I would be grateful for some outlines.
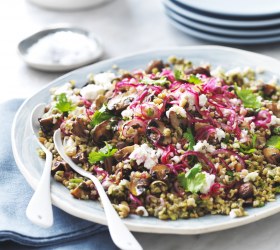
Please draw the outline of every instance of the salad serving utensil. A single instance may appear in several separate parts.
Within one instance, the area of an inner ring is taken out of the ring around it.
[[[113,207],[108,197],[99,180],[93,175],[89,172],[81,168],[74,163],[70,157],[65,154],[61,138],[61,130],[59,129],[55,131],[53,139],[56,148],[61,157],[69,164],[72,169],[81,175],[91,180],[94,184],[99,194],[105,213],[107,219],[107,223],[111,237],[114,243],[120,248],[126,250],[141,250],[142,248],[141,246],[132,234],[127,228]]]
[[[38,135],[39,129],[38,118],[40,118],[44,112],[44,109],[46,105],[42,103],[36,106],[33,110],[31,116],[30,123],[34,136],[36,136],[36,140],[43,151],[46,155],[46,159],[43,172],[38,185],[27,207],[26,211],[26,215],[29,220],[34,223],[42,227],[51,227],[53,224],[53,215],[51,199],[50,190],[50,175],[53,156],[51,152],[38,140]]]

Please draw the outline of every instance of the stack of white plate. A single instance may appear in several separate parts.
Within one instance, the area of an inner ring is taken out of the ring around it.
[[[234,0],[230,1],[224,0],[163,0],[166,14],[170,21],[175,27],[184,32],[195,37],[220,43],[243,44],[258,44],[265,43],[280,42],[280,0]]]

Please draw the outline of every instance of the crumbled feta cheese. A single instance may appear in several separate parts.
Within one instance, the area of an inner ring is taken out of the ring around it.
[[[240,105],[241,104],[241,100],[240,100],[236,98],[232,98],[231,100],[230,98],[230,103],[236,106]]]
[[[236,210],[238,209],[232,209],[229,214],[230,217],[232,218],[236,218],[237,216],[237,211]]]
[[[169,115],[171,111],[173,111],[178,115],[179,115],[184,118],[185,118],[187,117],[186,112],[183,108],[177,105],[172,106],[166,113],[166,115],[169,119]]]
[[[241,71],[240,67],[236,67],[238,68],[234,68],[230,70],[228,70],[225,74],[226,76],[230,76],[238,74],[242,73],[241,72]]]
[[[205,94],[201,94],[200,96],[199,94],[199,104],[201,107],[205,106],[205,105],[207,102],[207,96]]]
[[[227,144],[223,143],[221,143],[221,148],[223,149],[227,149]]]
[[[94,76],[94,81],[96,86],[97,85],[101,86],[106,90],[110,89],[112,87],[112,83],[111,83],[114,78],[116,78],[115,74],[114,73],[106,72],[105,73],[101,73]]]
[[[65,152],[68,156],[74,156],[76,153],[76,145],[74,141],[71,137],[67,138],[65,136],[63,143],[64,148]]]
[[[181,91],[179,97],[180,97],[179,101],[179,105],[180,107],[184,107],[186,104],[187,102],[188,104],[188,109],[190,110],[194,110],[195,108],[195,101],[196,101],[194,96],[193,94],[186,91],[187,92],[181,93]]]
[[[232,147],[238,149],[236,148],[240,148],[240,144],[238,142],[234,142],[232,145]]]
[[[254,172],[249,173],[245,176],[244,181],[244,182],[255,181],[258,175],[259,175],[256,171]]]
[[[219,77],[223,75],[224,73],[224,71],[222,67],[220,66],[217,67],[213,70],[211,71],[211,75],[217,77]]]
[[[240,178],[244,179],[248,174],[248,170],[246,169],[242,169],[240,173]]]
[[[274,115],[272,115],[271,118],[271,120],[269,124],[267,125],[271,126],[276,125],[280,125],[280,118],[278,118]]]
[[[187,206],[196,207],[196,203],[194,198],[191,197],[187,199]]]
[[[203,186],[201,187],[200,192],[204,194],[207,194],[210,190],[211,186],[214,184],[215,180],[215,177],[217,176],[208,173],[206,172],[202,172],[205,174],[206,180]]]
[[[92,100],[96,99],[98,95],[103,94],[105,90],[102,86],[94,85],[95,84],[90,84],[81,89],[80,93],[82,97],[83,97],[88,100]]]
[[[222,129],[218,128],[216,128],[216,132],[215,137],[217,139],[220,141],[224,138],[225,138],[226,134],[225,133]]]
[[[202,141],[198,141],[196,145],[194,147],[194,151],[196,151],[204,153],[209,152],[211,153],[215,151],[215,147],[214,146],[209,144],[206,140]]]
[[[172,158],[170,159],[176,163],[176,164],[180,162],[181,160],[180,156],[175,156]]]
[[[68,82],[58,88],[56,89],[55,90],[53,93],[55,96],[61,95],[59,94],[65,93],[67,97],[68,96],[72,95],[73,91],[72,88],[72,84]]]
[[[149,215],[146,209],[144,209],[146,208],[142,206],[138,206],[135,211],[136,211],[137,214],[145,217],[149,216]]]
[[[139,165],[142,163],[144,163],[144,167],[148,169],[152,168],[154,166],[158,163],[158,159],[160,155],[158,151],[151,148],[145,143],[140,146],[139,145],[135,145],[134,151],[130,154],[129,158],[137,161],[135,162]]]
[[[131,118],[132,117],[134,113],[133,110],[129,109],[126,109],[121,112],[122,117]]]
[[[176,149],[179,149],[177,150],[182,149],[182,145],[179,143],[176,144]]]
[[[244,129],[242,130],[241,131],[241,136],[240,134],[241,137],[239,141],[241,142],[239,143],[244,143],[248,141],[248,131]]]
[[[254,122],[250,123],[250,132],[252,133],[256,132],[255,131],[256,126]]]

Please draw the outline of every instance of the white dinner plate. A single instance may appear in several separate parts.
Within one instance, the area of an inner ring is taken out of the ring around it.
[[[280,17],[276,18],[267,19],[261,20],[248,20],[244,21],[240,20],[233,20],[220,18],[216,17],[208,16],[204,14],[197,13],[183,8],[173,2],[169,0],[162,0],[164,4],[165,5],[169,7],[169,8],[182,15],[194,20],[199,21],[206,23],[223,26],[230,27],[262,27],[267,26],[280,25]]]
[[[236,0],[232,1],[218,0],[174,0],[188,7],[194,8],[198,10],[212,13],[220,15],[228,15],[240,17],[250,17],[271,16],[276,16],[276,15],[280,16],[280,1],[274,0]]]
[[[240,30],[236,28],[223,28],[218,26],[214,26],[209,24],[206,24],[189,19],[180,15],[167,7],[165,9],[166,14],[173,19],[187,26],[192,27],[198,29],[202,31],[209,32],[219,35],[227,35],[231,36],[248,37],[257,36],[262,37],[260,36],[280,35],[280,28],[270,29],[267,28],[263,29],[240,29]]]
[[[59,78],[47,85],[34,95],[25,101],[19,109],[14,119],[12,127],[12,144],[13,152],[17,165],[28,183],[35,189],[38,184],[44,165],[44,161],[36,154],[37,143],[31,131],[29,120],[32,109],[39,103],[50,101],[49,88],[59,86],[70,80],[75,80],[78,88],[85,84],[88,73],[96,73],[112,69],[112,65],[117,65],[123,69],[131,70],[145,67],[147,63],[156,58],[165,60],[171,55],[187,58],[192,61],[197,65],[203,63],[210,63],[215,67],[220,65],[227,69],[235,67],[263,67],[267,72],[261,76],[265,80],[270,80],[273,75],[279,76],[280,68],[280,62],[272,58],[250,52],[218,46],[196,46],[192,47],[183,47],[171,48],[145,52],[103,61],[74,71]],[[216,215],[208,215],[203,217],[192,219],[182,219],[174,221],[164,221],[151,217],[140,217],[136,215],[131,215],[123,221],[131,231],[155,233],[182,234],[197,234],[211,232],[239,226],[265,218],[280,211],[280,200],[278,197],[275,202],[269,202],[264,207],[258,208],[247,208],[248,216],[233,219],[228,216]],[[52,201],[54,205],[75,216],[91,221],[103,224],[106,224],[106,218],[103,210],[98,201],[85,201],[74,199],[67,188],[52,179],[51,186],[51,193]]]
[[[244,37],[224,36],[208,32],[206,32],[184,25],[184,24],[177,21],[167,15],[169,21],[174,27],[183,32],[194,37],[209,41],[216,42],[214,43],[235,44],[242,45],[263,44],[279,42],[280,42],[280,35],[275,36],[257,37],[252,38],[248,37]]]

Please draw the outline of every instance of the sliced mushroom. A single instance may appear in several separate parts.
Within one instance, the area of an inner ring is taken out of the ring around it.
[[[204,127],[209,125],[210,124],[200,122],[196,122],[194,125],[194,129],[196,133],[199,129],[200,129]]]
[[[103,145],[104,143],[104,141],[108,141],[108,140],[112,139],[113,135],[113,133],[111,129],[110,123],[111,122],[107,120],[105,121],[104,121],[99,124],[93,129],[91,133],[93,142],[98,145]]]
[[[94,102],[93,103],[93,107],[95,110],[99,110],[106,101],[107,99],[105,95],[98,95]]]
[[[245,183],[241,185],[240,186],[238,189],[238,193],[239,197],[243,198],[244,199],[250,198],[253,197],[254,191],[253,184],[249,183]]]
[[[135,196],[139,196],[143,193],[144,193],[146,189],[149,185],[149,179],[145,178],[143,178],[131,177],[131,180],[129,186],[129,191]]]
[[[51,174],[53,175],[58,171],[64,171],[66,172],[70,170],[70,166],[64,161],[53,161],[53,163],[51,169]]]
[[[154,166],[153,166],[150,171],[152,178],[159,180],[165,181],[166,180],[167,180],[170,174],[170,168],[167,168],[169,167],[163,164],[158,164]]]
[[[105,170],[110,174],[112,174],[113,170],[112,168],[113,166],[113,157],[109,157],[105,159],[104,162]]]
[[[168,189],[167,184],[165,182],[157,180],[157,181],[152,182],[150,186],[151,193],[154,194],[160,194],[166,192]]]
[[[177,129],[178,127],[183,128],[185,128],[187,124],[187,119],[185,118],[179,118],[179,117],[176,112],[172,111],[169,114],[169,119],[171,124],[174,129]]]
[[[164,131],[167,129],[162,121],[158,120],[159,119],[154,119],[149,122],[146,133],[147,133],[147,137],[152,141],[156,141],[161,144],[164,145],[169,145],[171,142],[171,132],[169,135],[165,134],[164,136]],[[157,134],[154,129],[155,129],[161,134]]]
[[[266,107],[273,112],[273,113],[276,117],[280,118],[280,108],[279,108],[277,103],[275,102],[270,103],[266,104]]]
[[[62,116],[57,118],[50,116],[52,117],[40,118],[38,119],[40,126],[40,127],[43,132],[43,133],[48,134],[55,130],[59,128],[60,125],[62,120]]]
[[[209,69],[202,67],[198,67],[196,68],[187,70],[185,73],[187,75],[191,75],[191,74],[195,75],[197,74],[206,75],[208,77],[212,76],[211,75]]]
[[[83,118],[77,117],[75,121],[73,122],[72,127],[72,133],[77,136],[80,137],[87,137],[87,135],[88,135],[86,131],[87,130],[87,126],[86,122],[82,119]]]
[[[275,165],[279,165],[280,163],[280,150],[276,149],[277,148],[268,147],[263,150],[263,153],[265,157],[268,162]]]
[[[83,164],[87,162],[87,157],[85,152],[79,152],[79,153],[72,157],[73,162],[77,164],[81,163]]]
[[[136,93],[132,93],[126,92],[115,96],[110,99],[109,100],[107,106],[109,110],[113,110],[121,112],[123,110],[129,106],[132,101],[136,98],[137,94]]]
[[[269,97],[273,95],[276,91],[276,86],[275,86],[271,84],[264,84],[262,88],[264,94]]]
[[[115,159],[118,161],[120,161],[125,158],[132,153],[134,149],[134,145],[132,146],[128,146],[121,149],[117,151],[114,155]]]
[[[150,62],[147,67],[145,71],[148,75],[149,74],[153,73],[153,70],[156,69],[159,71],[161,71],[165,66],[162,60],[154,60]]]

